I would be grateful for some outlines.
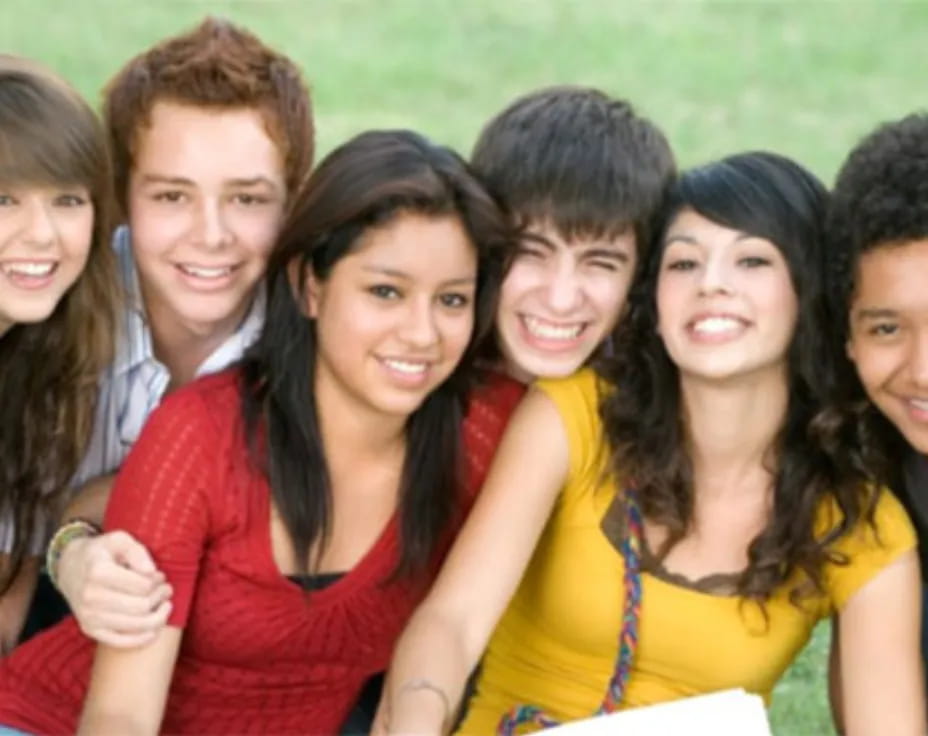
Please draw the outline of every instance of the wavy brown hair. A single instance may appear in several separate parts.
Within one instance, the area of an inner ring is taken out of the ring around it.
[[[841,412],[833,402],[840,374],[824,290],[825,249],[823,231],[828,195],[822,183],[801,166],[779,155],[757,152],[736,155],[684,173],[671,191],[655,245],[648,254],[642,277],[631,293],[628,316],[618,328],[615,353],[599,365],[600,372],[618,388],[600,402],[605,431],[612,453],[612,464],[619,477],[633,479],[645,517],[670,531],[663,555],[691,529],[694,507],[693,475],[680,397],[679,374],[654,327],[657,323],[656,290],[667,227],[682,210],[689,209],[718,224],[771,241],[783,253],[799,303],[797,326],[787,353],[789,394],[785,419],[768,454],[773,481],[772,511],[764,528],[748,546],[748,564],[735,585],[739,596],[763,602],[798,570],[803,575],[789,593],[793,602],[822,589],[825,563],[847,563],[830,546],[863,518],[872,520],[875,498],[866,450],[859,440],[852,416]],[[823,501],[833,499],[841,513],[837,525],[822,535],[816,527]]]
[[[112,214],[111,167],[102,127],[92,109],[65,83],[33,62],[0,54],[0,186],[84,186],[90,193],[95,213],[91,249],[84,272],[62,298],[49,318],[41,323],[13,325],[0,339],[0,420],[6,429],[0,435],[0,519],[12,526],[12,542],[2,552],[8,555],[7,564],[0,569],[0,594],[6,592],[23,564],[43,519],[53,519],[60,500],[81,459],[92,428],[99,375],[112,358],[120,292],[116,284],[114,257],[109,244]]]

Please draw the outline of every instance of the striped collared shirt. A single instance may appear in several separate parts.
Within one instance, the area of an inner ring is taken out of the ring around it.
[[[148,417],[161,401],[170,381],[170,372],[153,354],[152,337],[144,310],[128,229],[124,226],[115,231],[113,247],[117,255],[120,274],[127,296],[122,333],[118,341],[114,363],[106,372],[101,381],[95,424],[87,451],[75,477],[74,485],[79,485],[93,478],[113,472],[120,466],[139,435]],[[248,313],[237,330],[224,341],[197,369],[196,377],[220,371],[241,358],[244,352],[257,338],[263,325],[265,313],[265,291],[261,286]]]

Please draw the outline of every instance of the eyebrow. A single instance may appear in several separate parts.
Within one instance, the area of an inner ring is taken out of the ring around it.
[[[373,273],[381,274],[408,281],[413,280],[413,276],[403,271],[387,267],[373,266],[363,266],[361,270]],[[467,285],[476,283],[477,279],[475,275],[446,280],[442,285]]]
[[[864,308],[859,310],[855,310],[855,319],[859,321],[867,320],[893,318],[898,316],[898,312],[894,310],[886,308]]]
[[[680,242],[696,246],[704,246],[703,241],[684,233],[672,235],[666,238],[664,246],[666,247],[675,242]],[[739,232],[732,242],[739,243],[748,240],[767,240],[764,237],[743,232]],[[771,242],[772,245],[777,246]]]
[[[196,186],[195,182],[185,177],[181,177],[157,174],[144,174],[142,177],[143,184],[164,184],[178,186]],[[236,187],[252,187],[260,185],[266,185],[277,190],[277,185],[265,176],[257,176],[247,178],[236,178],[225,181],[224,184]]]

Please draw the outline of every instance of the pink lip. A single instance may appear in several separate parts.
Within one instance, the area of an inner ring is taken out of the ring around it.
[[[909,400],[903,400],[907,412],[912,419],[920,423],[928,423],[928,409],[923,409],[918,407]]]
[[[575,337],[564,339],[542,337],[531,332],[525,320],[530,315],[518,314],[518,328],[521,341],[534,349],[547,353],[570,353],[585,343],[585,335],[588,322],[576,321],[567,324],[573,325],[581,322],[583,326]],[[558,325],[557,321],[544,319],[544,321]]]
[[[744,328],[749,327],[752,323],[739,315],[721,312],[706,312],[696,315],[686,323],[685,330],[691,341],[698,344],[713,345],[722,344],[739,339],[743,334]],[[712,333],[695,330],[695,324],[708,319],[723,319],[732,321],[741,325],[741,329],[728,330]]]
[[[419,388],[428,383],[431,375],[434,361],[429,361],[421,359],[412,359],[391,357],[377,357],[378,361],[392,382],[406,388]],[[415,373],[407,373],[391,367],[388,361],[408,363],[425,363],[424,371]]]
[[[47,287],[53,283],[58,269],[58,261],[50,259],[7,259],[0,263],[0,273],[12,284],[16,287],[24,290],[33,291],[38,291]],[[16,273],[9,273],[1,267],[4,265],[22,264],[20,263],[33,263],[52,264],[52,270],[46,275],[42,276],[38,276]]]
[[[185,263],[182,265],[205,269],[230,269],[228,273],[219,277],[201,277],[190,273],[184,269],[180,263],[174,263],[174,269],[183,283],[197,291],[206,292],[220,291],[228,287],[234,279],[240,264],[230,265],[204,266],[205,265]]]

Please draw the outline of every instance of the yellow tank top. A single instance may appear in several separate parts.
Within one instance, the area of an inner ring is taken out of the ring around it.
[[[602,448],[596,377],[588,370],[566,379],[543,381],[537,384],[556,404],[569,439],[569,475],[517,592],[497,626],[484,657],[476,693],[458,733],[483,736],[494,733],[502,713],[521,703],[538,705],[562,721],[590,716],[600,704],[614,669],[623,599],[622,584],[624,566],[620,555],[599,525],[616,492],[616,485],[602,475],[607,456]],[[738,686],[769,699],[774,684],[805,644],[817,620],[839,611],[854,592],[884,566],[915,545],[915,533],[901,505],[890,493],[882,493],[876,512],[879,543],[869,525],[862,524],[837,542],[835,547],[850,558],[847,566],[829,565],[824,574],[826,589],[824,596],[805,600],[801,610],[788,601],[789,584],[767,601],[768,626],[756,605],[732,596],[713,595],[671,583],[646,573],[642,576],[643,596],[637,653],[622,707],[635,707]],[[830,502],[820,513],[822,528],[828,530],[837,518]]]

